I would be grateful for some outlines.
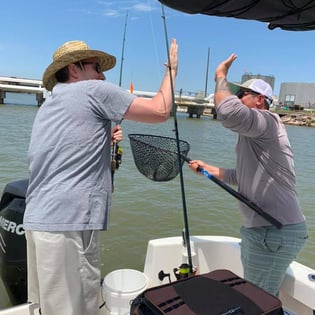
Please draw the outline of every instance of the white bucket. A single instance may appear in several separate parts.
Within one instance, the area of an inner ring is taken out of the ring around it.
[[[144,273],[136,270],[128,269],[121,269],[113,271],[107,275],[104,279],[103,284],[103,296],[106,304],[107,314],[114,315],[125,315],[130,313],[130,308],[131,302],[135,297],[146,289],[148,284],[147,278]]]

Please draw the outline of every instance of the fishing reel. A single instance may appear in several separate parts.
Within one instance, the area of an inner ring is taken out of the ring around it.
[[[114,174],[116,170],[118,170],[119,167],[122,161],[122,153],[123,151],[121,146],[119,146],[117,142],[116,142],[112,144],[111,161],[111,166],[110,164],[111,170],[112,188],[112,194],[114,191]]]
[[[117,170],[122,162],[122,156],[123,150],[121,146],[119,146],[116,142],[115,154],[116,170]]]
[[[182,263],[178,268],[174,268],[173,271],[175,276],[177,280],[188,278],[196,275],[197,273],[197,269],[196,267],[192,267],[192,268],[186,263]]]
[[[122,155],[123,151],[122,147],[116,143],[114,144],[113,145],[112,152],[111,157],[112,155],[111,162],[111,168],[112,172],[113,172],[119,169],[119,167],[122,162]]]
[[[197,268],[195,267],[190,268],[189,264],[185,263],[183,263],[177,268],[172,269],[176,279],[177,280],[179,280],[191,277],[197,275]],[[170,284],[171,282],[170,273],[166,273],[162,270],[161,270],[158,275],[159,280],[162,281],[167,277],[169,281]]]

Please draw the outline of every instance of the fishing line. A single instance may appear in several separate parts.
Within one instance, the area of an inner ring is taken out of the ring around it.
[[[154,30],[154,26],[152,17],[152,13],[150,2],[150,0],[147,1],[147,2],[149,14],[151,29],[152,36],[154,49],[155,52],[156,62],[157,60],[156,64],[157,70],[160,74],[161,78],[162,76],[161,70],[160,66],[161,62],[159,58],[157,46],[156,36],[156,32]]]
[[[180,142],[178,130],[178,125],[177,121],[176,108],[174,90],[174,85],[172,77],[169,51],[169,47],[167,29],[164,7],[161,3],[162,17],[164,29],[164,34],[165,38],[167,55],[168,59],[168,63],[167,65],[169,68],[170,84],[172,100],[172,110],[174,118],[174,129],[176,141],[177,151],[178,164],[180,165],[182,161],[182,158],[180,154]],[[180,180],[180,184],[182,200],[183,211],[184,221],[184,230],[185,232],[183,236],[184,238],[186,248],[187,246],[187,252],[188,262],[190,269],[191,274],[193,271],[192,258],[191,254],[190,237],[188,221],[187,208],[186,203],[184,183],[182,167],[181,166],[179,170]]]
[[[154,25],[152,16],[152,12],[150,2],[150,0],[147,1],[147,2],[150,20],[152,37],[153,39],[153,43],[155,54],[156,59],[157,63],[156,62],[157,67],[157,71],[160,75],[160,77],[163,77],[164,74],[162,74],[160,65],[161,63],[158,52],[156,36],[156,32],[154,30]],[[167,128],[165,129],[170,130],[170,122],[168,121],[166,122]]]

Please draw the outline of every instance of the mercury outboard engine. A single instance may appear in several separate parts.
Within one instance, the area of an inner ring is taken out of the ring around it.
[[[25,232],[23,228],[23,219],[25,208],[25,197],[28,184],[28,179],[8,183],[5,187],[0,202],[0,276],[7,291],[10,301],[14,305],[21,304],[27,302],[27,269],[26,246]]]

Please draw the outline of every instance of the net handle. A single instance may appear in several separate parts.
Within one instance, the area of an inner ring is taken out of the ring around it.
[[[267,213],[253,202],[243,195],[235,190],[207,171],[199,166],[198,165],[197,171],[204,175],[233,196],[245,204],[251,209],[257,213],[265,219],[270,223],[279,229],[281,229],[283,225],[281,222]],[[192,160],[181,154],[182,159],[183,159],[188,163]]]

